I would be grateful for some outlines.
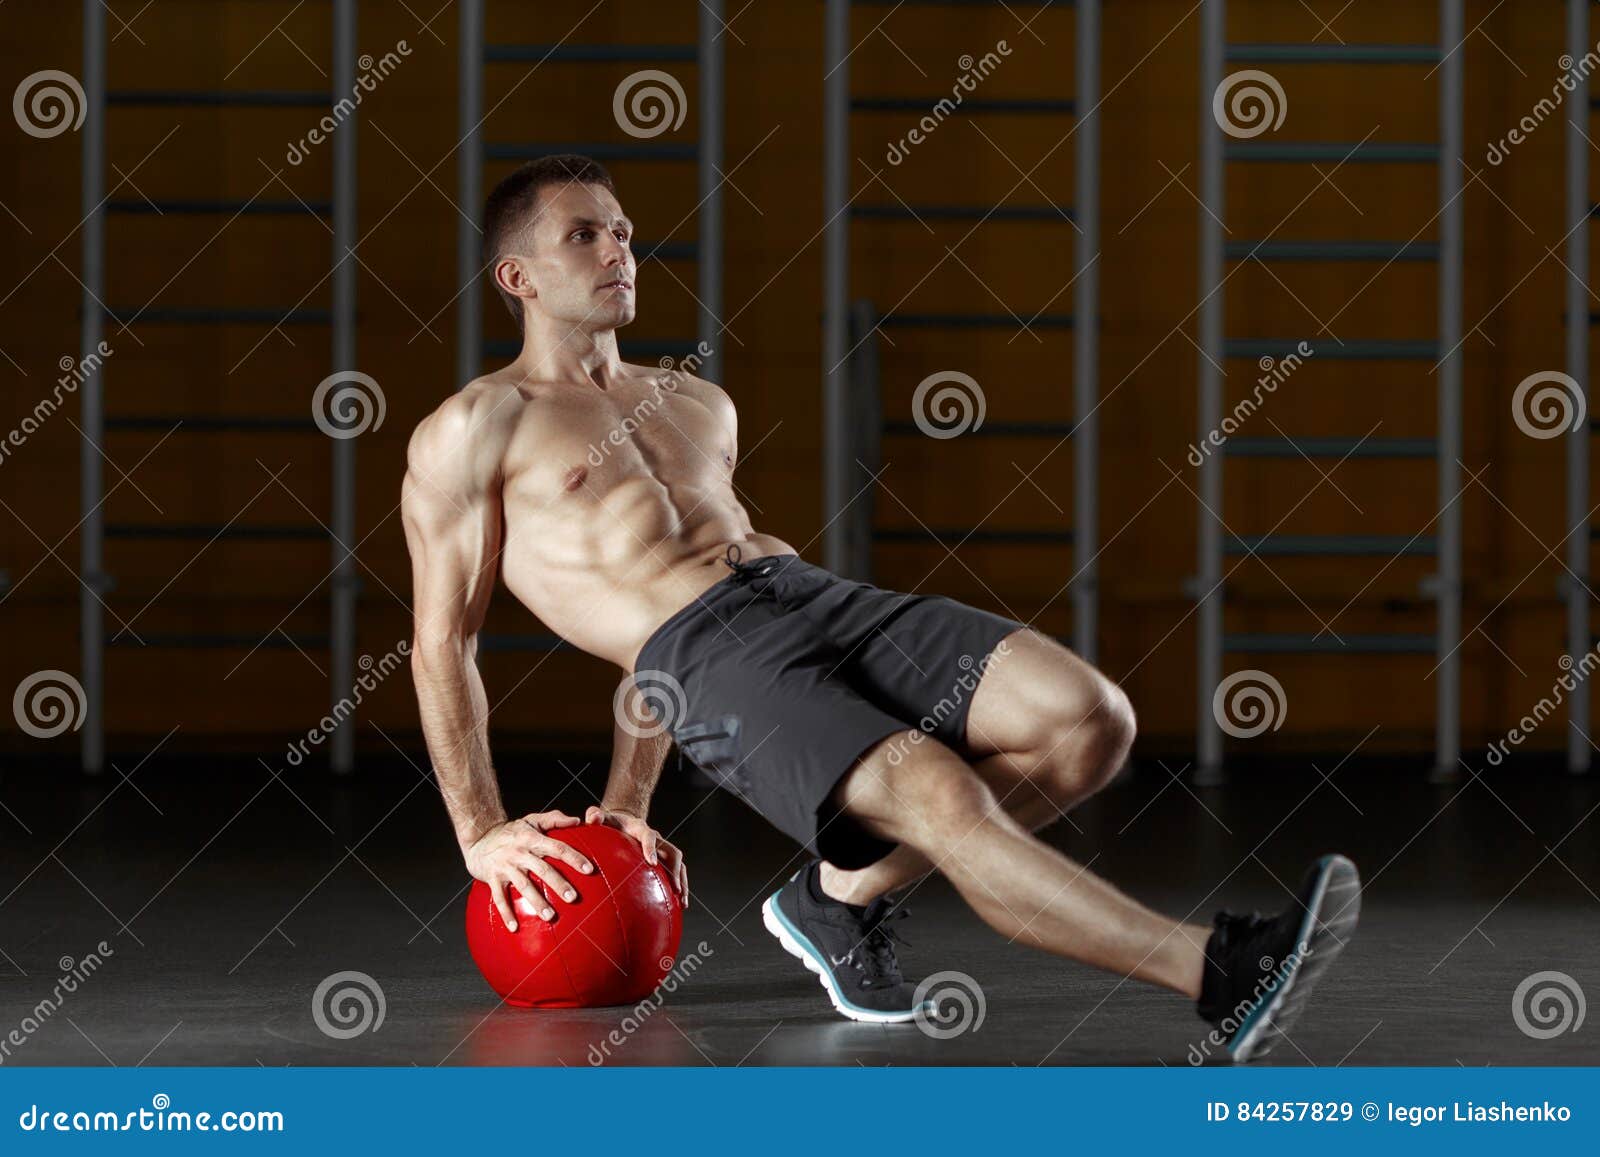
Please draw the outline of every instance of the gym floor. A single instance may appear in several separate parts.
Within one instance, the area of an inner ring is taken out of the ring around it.
[[[792,847],[734,799],[695,790],[670,766],[651,819],[686,850],[693,894],[681,954],[700,953],[699,966],[640,1024],[624,1009],[528,1011],[501,1006],[473,968],[461,929],[466,883],[433,782],[402,759],[339,782],[307,770],[276,777],[261,763],[156,755],[87,781],[74,770],[26,767],[0,779],[0,1041],[50,995],[61,973],[107,942],[102,967],[1,1057],[9,1065],[771,1065],[852,1064],[1183,1065],[1198,1059],[1206,1028],[1185,999],[1007,943],[981,924],[937,876],[910,896],[902,960],[909,976],[960,970],[982,989],[982,1024],[942,1040],[911,1026],[877,1027],[839,1020],[818,984],[762,928],[759,902],[800,863]],[[1518,1028],[1512,997],[1522,980],[1546,969],[1568,973],[1586,992],[1600,992],[1600,899],[1583,880],[1600,878],[1600,783],[1532,767],[1428,786],[1417,768],[1307,760],[1247,771],[1227,793],[1192,787],[1159,762],[1140,765],[1049,833],[1067,853],[1158,910],[1206,922],[1218,906],[1276,911],[1316,853],[1338,849],[1358,862],[1366,884],[1361,931],[1318,990],[1291,1043],[1263,1063],[1334,1065],[1574,1065],[1600,1061],[1600,1034],[1575,1030],[1542,1040]],[[580,814],[602,767],[581,757],[503,757],[504,768],[549,768],[537,778],[508,771],[508,807],[533,811],[549,803]],[[365,972],[382,992],[383,1020],[347,1040],[327,1035],[313,1016],[313,994],[328,976]]]

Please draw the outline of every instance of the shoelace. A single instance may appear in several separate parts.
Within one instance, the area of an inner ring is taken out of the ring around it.
[[[888,903],[879,898],[869,907],[863,921],[866,931],[859,945],[850,954],[851,963],[862,973],[861,986],[865,988],[897,985],[903,982],[893,943],[910,944],[890,924],[911,915],[909,908],[891,908]]]

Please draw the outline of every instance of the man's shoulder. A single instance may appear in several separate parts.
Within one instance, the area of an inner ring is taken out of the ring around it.
[[[514,427],[527,399],[516,385],[489,375],[471,382],[445,399],[417,425],[410,440],[409,456],[412,460],[433,458],[443,454],[457,455],[466,450],[482,448],[505,438]]]

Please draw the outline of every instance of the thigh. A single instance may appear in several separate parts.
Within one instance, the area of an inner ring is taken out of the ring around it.
[[[851,684],[886,710],[959,753],[973,758],[968,722],[975,695],[993,664],[1004,658],[1004,643],[1027,628],[1017,621],[936,595],[910,595],[839,579],[839,587],[811,605],[820,627],[829,632],[841,652],[840,669]]]
[[[967,722],[966,749],[974,759],[1000,753],[1015,754],[1042,751],[1069,739],[1074,730],[1100,710],[1118,703],[1121,693],[1109,679],[1062,644],[1029,628],[1006,638],[991,655],[973,699]]]

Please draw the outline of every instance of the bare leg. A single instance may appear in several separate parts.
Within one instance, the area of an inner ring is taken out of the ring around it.
[[[1029,629],[1009,635],[990,658],[969,710],[963,756],[1011,816],[1028,832],[1047,826],[1109,783],[1125,762],[1135,734],[1134,715],[1125,695],[1113,682],[1058,643]],[[925,855],[904,844],[878,863],[857,871],[844,871],[824,863],[821,876],[823,891],[837,899],[860,905],[924,876],[934,865]],[[907,757],[916,751],[900,743]]]
[[[923,739],[896,766],[887,760],[890,744],[907,741],[909,733],[899,733],[870,748],[836,791],[836,800],[845,811],[880,837],[909,845],[942,871],[977,914],[1005,937],[1199,999],[1207,929],[1156,914],[1036,838],[998,805],[992,790],[959,756],[934,740]]]

